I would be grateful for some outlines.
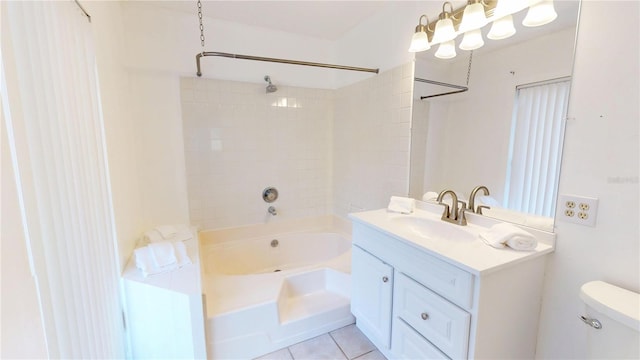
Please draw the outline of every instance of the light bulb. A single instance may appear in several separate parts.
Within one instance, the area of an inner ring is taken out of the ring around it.
[[[432,43],[443,43],[454,39],[457,35],[454,28],[453,21],[449,18],[444,18],[439,20],[436,24],[435,31],[432,41]]]
[[[428,50],[432,46],[430,46],[426,32],[422,31],[418,31],[413,34],[409,50],[407,51],[411,52],[419,52]]]
[[[481,28],[487,24],[487,19],[485,15],[484,7],[480,1],[476,3],[470,4],[465,7],[462,18],[462,21],[460,25],[459,32],[466,32],[472,30]]]
[[[494,18],[500,18],[506,15],[510,15],[518,12],[524,9],[529,6],[531,0],[499,0],[495,8],[493,15]]]
[[[498,40],[505,39],[515,34],[516,30],[513,24],[513,20],[512,15],[508,15],[493,21],[492,27],[486,37],[493,40]]]
[[[551,22],[557,18],[557,14],[554,9],[553,0],[545,0],[530,6],[526,16],[522,23],[525,26],[530,27],[534,27],[544,25]]]
[[[460,45],[459,44],[459,48],[463,50],[474,50],[479,48],[484,45],[484,41],[483,41],[481,29],[476,29],[466,32]]]
[[[435,56],[441,59],[450,59],[455,57],[456,55],[455,44],[454,40],[448,40],[450,41],[443,42],[440,44]]]

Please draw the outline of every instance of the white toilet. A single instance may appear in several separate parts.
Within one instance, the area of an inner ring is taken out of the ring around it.
[[[589,326],[587,342],[588,359],[640,359],[640,294],[600,281],[593,281],[582,285],[580,293],[580,297],[586,305],[586,314],[580,317]]]

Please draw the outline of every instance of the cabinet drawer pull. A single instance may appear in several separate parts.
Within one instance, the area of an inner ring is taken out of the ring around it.
[[[421,313],[421,317],[423,320],[427,320],[429,317],[430,316],[426,313]]]
[[[382,279],[382,281],[386,283],[387,281],[388,283],[389,278],[387,276],[383,276]]]

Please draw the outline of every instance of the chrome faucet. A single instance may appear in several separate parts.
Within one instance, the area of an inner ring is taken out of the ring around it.
[[[277,214],[277,212],[274,206],[269,206],[268,211],[271,215],[276,216]]]
[[[482,208],[490,209],[489,208],[491,207],[485,206],[479,206],[475,209],[475,198],[479,190],[483,190],[485,196],[490,194],[488,188],[485,186],[479,185],[481,186],[476,186],[472,191],[469,198],[469,209],[470,211],[475,213],[482,214]]]
[[[459,225],[463,226],[467,225],[466,216],[465,217],[466,203],[463,201],[459,201],[454,191],[450,190],[444,190],[438,195],[437,200],[438,204],[442,205],[445,207],[442,215],[441,220],[453,223]],[[443,197],[448,194],[452,197],[452,206],[450,211],[448,204],[442,202]],[[461,203],[462,206],[458,210],[458,203]]]

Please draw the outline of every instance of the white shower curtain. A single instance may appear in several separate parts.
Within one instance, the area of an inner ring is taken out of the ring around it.
[[[567,78],[518,88],[511,133],[511,140],[505,192],[505,207],[516,211],[550,217],[554,216],[560,168],[565,119],[567,111],[570,82]]]
[[[103,128],[98,93],[95,60],[90,21],[73,1],[55,1],[19,2],[2,2],[2,64],[6,78],[3,82],[3,106],[18,188],[23,222],[32,268],[38,289],[48,351],[51,358],[124,358],[124,334],[119,292],[119,273],[116,263],[116,243]]]

